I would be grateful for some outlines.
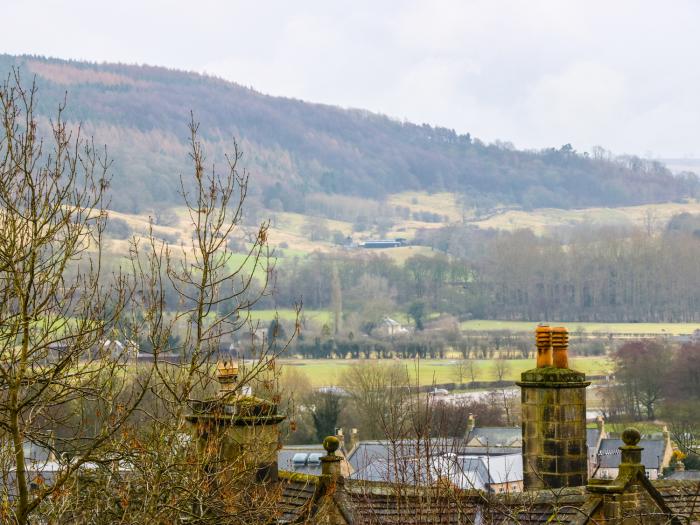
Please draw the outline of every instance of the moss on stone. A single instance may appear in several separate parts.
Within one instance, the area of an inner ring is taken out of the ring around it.
[[[581,383],[586,382],[584,373],[567,368],[546,367],[536,368],[526,371],[521,374],[521,381],[517,384],[521,386],[536,386],[528,383],[535,383],[539,386],[550,386],[546,383],[550,383],[552,387],[560,386],[565,383]]]

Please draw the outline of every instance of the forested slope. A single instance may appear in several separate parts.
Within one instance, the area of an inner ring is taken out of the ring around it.
[[[518,151],[502,145],[486,145],[467,134],[459,135],[452,130],[397,121],[381,115],[260,94],[252,89],[211,77],[156,67],[87,63],[23,56],[0,55],[0,72],[6,76],[15,65],[25,78],[36,76],[40,97],[39,114],[50,117],[67,90],[70,119],[82,122],[98,143],[108,144],[114,163],[112,207],[125,211],[138,211],[177,202],[177,176],[187,169],[187,124],[190,110],[194,111],[211,158],[218,158],[229,149],[232,136],[238,140],[253,178],[254,199],[268,207],[273,203],[288,211],[304,211],[306,195],[313,192],[340,193],[376,198],[406,190],[448,191],[465,194],[471,203],[510,203],[528,207],[551,207],[612,206],[666,201],[685,197],[698,191],[696,177],[674,177],[662,165],[631,157],[612,159],[600,152],[592,156],[578,154],[569,145],[536,152]]]

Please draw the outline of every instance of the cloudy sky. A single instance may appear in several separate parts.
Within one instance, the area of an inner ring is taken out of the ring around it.
[[[462,1],[272,1],[92,0],[2,0],[3,22],[0,34],[0,52],[38,54],[64,58],[153,64],[214,74],[267,93],[350,107],[360,107],[411,121],[443,125],[490,141],[499,139],[527,149],[571,143],[581,151],[599,144],[618,153],[635,153],[651,157],[700,157],[700,1],[568,1],[562,0]]]

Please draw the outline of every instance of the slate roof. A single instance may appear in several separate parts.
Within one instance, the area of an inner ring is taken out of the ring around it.
[[[682,523],[688,523],[692,517],[695,521],[691,521],[695,524],[700,517],[700,481],[684,480],[658,480],[651,482],[654,487],[661,495],[665,503],[676,517],[681,518]]]
[[[321,445],[291,445],[284,447],[278,451],[278,468],[285,471],[319,475],[321,471],[320,457],[327,454]],[[299,461],[303,458],[303,462]]]
[[[424,456],[428,453],[435,454],[455,452],[459,449],[459,441],[447,438],[438,438],[427,440],[406,440],[392,441],[388,440],[362,441],[353,449],[348,457],[349,462],[355,471],[361,470],[376,460],[392,461],[398,458],[407,457]]]
[[[481,478],[490,484],[500,484],[510,482],[523,481],[523,469],[522,454],[513,454],[511,455],[502,455],[489,457],[481,456],[477,457],[467,456],[458,457],[457,460],[465,472],[474,470],[478,471]]]
[[[343,515],[351,525],[357,524],[368,525],[457,525],[477,523],[481,522],[479,514],[478,496],[452,497],[441,496],[438,490],[421,490],[411,487],[394,485],[385,483],[348,481],[344,484],[342,492],[338,492],[335,499]]]
[[[586,440],[587,446],[589,450],[596,447],[598,443],[598,441],[600,434],[600,430],[597,428],[586,428]]]
[[[494,525],[531,525],[549,523],[564,525],[582,525],[595,522],[591,518],[603,508],[601,495],[589,492],[583,487],[504,494],[487,494],[473,490],[462,490],[445,485],[433,484],[430,488],[399,484],[345,479],[340,481],[329,494],[343,517],[350,525],[465,525],[469,524]],[[280,472],[281,495],[279,523],[313,523],[318,509],[320,477]],[[700,517],[700,482],[665,480],[650,482],[645,483],[662,498],[664,504],[681,523],[695,523]]]
[[[522,446],[506,447],[473,447],[460,447],[457,452],[461,455],[477,455],[494,457],[504,455],[522,454]]]
[[[695,480],[700,482],[700,471],[696,470],[684,470],[682,471],[675,471],[669,475],[665,476],[665,480]]]
[[[393,484],[365,482],[346,482],[336,499],[343,514],[350,524],[376,525],[387,524],[426,525],[430,524],[461,525],[473,524],[524,525],[555,523],[562,525],[581,525],[587,522],[601,503],[601,497],[587,493],[584,487],[504,495],[484,495],[472,490],[436,489],[418,490],[411,487],[399,488]]]
[[[304,522],[315,511],[314,507],[316,491],[318,486],[319,478],[315,476],[305,476],[287,472],[280,472],[281,495],[277,504],[279,509],[278,522],[283,524],[290,523]]]
[[[664,457],[666,442],[664,439],[642,439],[639,443],[639,447],[643,447],[642,456],[642,463],[646,469],[658,469]],[[621,452],[618,448],[623,445],[622,439],[613,438],[602,439],[598,455],[600,468],[618,468],[621,460]]]
[[[519,454],[523,451],[520,443],[512,446],[467,446],[464,441],[448,438],[434,438],[429,440],[404,440],[394,441],[386,440],[360,441],[348,456],[348,460],[354,471],[364,469],[371,463],[378,459],[387,461],[400,457],[409,457],[419,455],[424,455],[429,452],[433,455],[448,453],[455,453],[461,455],[486,455],[493,456],[500,455]],[[519,427],[507,428],[507,435],[512,437],[515,433],[519,437],[521,432]],[[288,468],[278,462],[281,468]]]
[[[484,523],[490,523],[508,525],[531,525],[549,523],[567,525],[581,525],[586,524],[601,503],[601,498],[587,493],[585,487],[576,487],[556,490],[546,490],[513,494],[492,496],[490,505],[483,508]]]

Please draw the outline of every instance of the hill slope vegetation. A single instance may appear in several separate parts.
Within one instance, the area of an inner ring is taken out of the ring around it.
[[[112,207],[120,211],[137,212],[178,202],[178,175],[187,171],[187,123],[191,109],[199,122],[210,158],[223,160],[223,152],[230,151],[232,137],[237,138],[252,176],[253,201],[271,209],[304,212],[308,194],[342,194],[382,200],[388,194],[412,190],[456,192],[464,196],[466,205],[512,204],[528,208],[549,207],[617,206],[674,200],[695,194],[698,185],[696,176],[674,177],[663,165],[633,157],[613,159],[600,151],[594,155],[578,154],[570,145],[538,151],[517,151],[505,144],[487,145],[467,134],[458,134],[449,129],[402,122],[377,114],[265,95],[240,85],[207,76],[157,67],[90,63],[25,56],[0,55],[0,72],[5,75],[18,66],[24,77],[35,76],[40,92],[39,114],[49,119],[67,91],[68,113],[101,143],[108,143],[114,163]]]

